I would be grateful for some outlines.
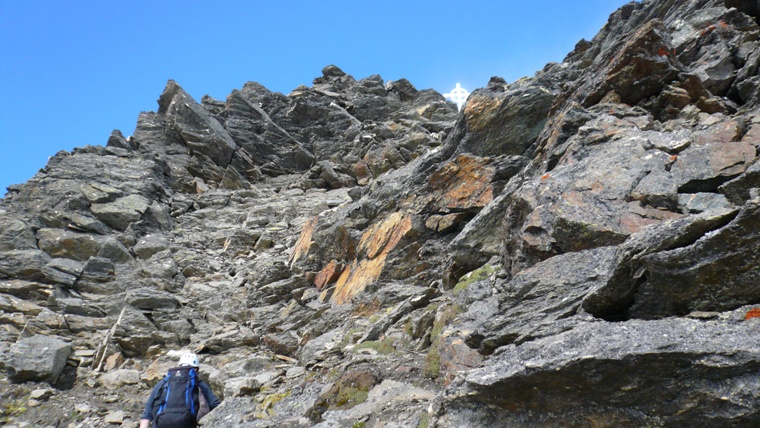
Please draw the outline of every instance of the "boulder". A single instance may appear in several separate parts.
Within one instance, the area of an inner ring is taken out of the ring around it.
[[[661,321],[595,322],[580,325],[570,331],[519,345],[509,345],[488,366],[468,373],[461,383],[450,387],[442,402],[443,413],[436,422],[444,426],[478,425],[491,426],[506,424],[512,426],[580,426],[590,423],[614,423],[622,426],[687,425],[696,420],[718,424],[728,420],[744,423],[756,417],[757,409],[740,404],[758,394],[753,366],[758,356],[757,322],[738,325],[725,321],[709,322],[675,318]]]
[[[491,309],[486,317],[481,317],[478,313],[483,313],[486,307],[482,304],[470,306],[469,310],[461,317],[465,327],[460,329],[465,332],[471,332],[466,337],[466,342],[481,353],[490,354],[499,347],[512,343],[521,343],[534,340],[540,337],[551,336],[572,328],[577,321],[574,317],[582,312],[582,304],[587,295],[605,283],[612,268],[616,252],[616,247],[602,247],[596,249],[564,254],[546,260],[520,272],[509,281],[497,280],[495,287],[500,290],[498,297],[498,308]]]
[[[637,275],[641,275],[634,297],[634,302],[628,312],[631,317],[648,319],[687,314],[693,311],[728,311],[760,300],[760,274],[753,268],[760,260],[760,200],[756,199],[747,202],[735,218],[723,227],[714,230],[690,244],[668,250],[654,252],[640,256],[640,264]]]
[[[63,370],[71,351],[71,345],[58,338],[40,335],[20,339],[10,348],[5,366],[10,380],[14,382],[43,381],[53,384],[57,381]]]
[[[224,397],[228,398],[254,395],[260,390],[260,384],[254,377],[240,377],[226,380],[224,390]]]
[[[84,268],[84,264],[75,260],[62,258],[55,258],[46,264],[44,271],[48,280],[53,283],[63,284],[68,286],[72,286],[80,276]]]
[[[111,260],[114,263],[126,263],[131,261],[134,259],[125,246],[119,241],[113,238],[109,238],[104,241],[100,251],[97,255],[97,257]]]
[[[66,258],[82,262],[86,261],[91,257],[97,256],[100,251],[105,240],[104,238],[96,235],[77,233],[58,229],[44,228],[37,231],[38,248],[52,257],[57,258]]]
[[[139,371],[132,369],[118,369],[107,372],[98,378],[98,382],[107,389],[112,391],[121,389],[127,385],[137,385],[141,380]]]
[[[173,130],[178,133],[187,147],[191,150],[207,157],[217,166],[226,167],[231,161],[234,153],[238,146],[230,135],[217,120],[213,117],[175,82],[170,79],[159,99],[159,114],[163,114],[172,126]]]
[[[122,231],[126,230],[129,225],[140,220],[150,205],[150,201],[142,195],[128,195],[109,203],[92,204],[90,208],[95,217],[114,229]]]
[[[161,338],[152,334],[158,329],[141,311],[131,306],[125,306],[120,315],[113,334],[114,341],[118,344],[124,355],[130,357],[144,355],[151,345],[162,342]]]
[[[22,221],[0,212],[0,251],[23,250],[36,249],[35,239],[34,234],[29,225]]]
[[[47,265],[50,260],[50,256],[44,252],[39,250],[13,250],[0,253],[0,278],[5,279],[17,279],[47,282],[50,271],[48,270]]]
[[[729,310],[752,302],[754,290],[752,274],[739,260],[746,256],[750,264],[754,258],[753,252],[757,246],[754,213],[757,208],[757,202],[749,201],[739,214],[734,208],[711,211],[651,227],[633,236],[617,249],[609,277],[584,299],[583,308],[595,316],[607,319],[618,319],[632,317],[648,319],[687,314],[693,310]],[[711,257],[724,262],[710,263],[700,263],[696,266],[683,267],[690,263],[696,263],[696,259],[685,260],[706,251],[716,251]],[[656,262],[665,261],[674,265],[668,267]],[[742,244],[735,247],[737,239]]]

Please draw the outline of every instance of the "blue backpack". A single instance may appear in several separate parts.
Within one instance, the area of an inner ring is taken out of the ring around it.
[[[157,402],[154,406],[155,411],[154,424],[155,428],[197,428],[197,418],[199,407],[199,379],[196,367],[178,367],[170,369],[162,382],[162,389],[156,398]]]

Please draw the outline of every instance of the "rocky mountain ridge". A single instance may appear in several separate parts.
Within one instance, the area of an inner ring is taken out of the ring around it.
[[[357,80],[332,65],[309,87],[299,87],[286,96],[249,82],[222,101],[205,96],[199,104],[172,80],[158,99],[158,112],[141,113],[132,137],[114,130],[105,147],[90,146],[58,154],[29,182],[9,188],[0,209],[0,375],[3,422],[10,426],[134,426],[150,390],[184,348],[200,353],[204,377],[225,401],[202,421],[205,426],[265,427],[632,426],[751,426],[760,408],[758,383],[760,311],[760,175],[757,160],[760,149],[760,4],[753,0],[654,0],[630,3],[614,13],[594,40],[579,42],[566,59],[512,84],[496,77],[472,94],[461,112],[434,90],[418,90],[407,80],[385,82],[379,75]]]

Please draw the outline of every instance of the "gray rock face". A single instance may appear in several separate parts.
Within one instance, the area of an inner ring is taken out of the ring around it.
[[[497,297],[499,306],[493,315],[484,319],[475,313],[465,314],[464,318],[470,317],[476,324],[474,332],[470,334],[468,342],[482,353],[490,353],[502,346],[512,343],[521,343],[531,341],[537,338],[556,334],[573,327],[575,315],[579,313],[584,299],[589,293],[605,282],[614,259],[615,247],[601,247],[601,248],[556,256],[521,272],[508,282],[500,281],[494,286],[501,289]]]
[[[13,382],[38,381],[45,381],[51,383],[55,383],[62,371],[71,352],[71,345],[57,338],[38,335],[22,339],[10,347],[6,364],[7,375]]]
[[[376,75],[357,79],[331,65],[309,86],[300,86],[285,96],[250,81],[221,101],[205,96],[198,102],[170,80],[154,112],[140,113],[132,137],[113,131],[104,147],[88,146],[56,154],[30,182],[12,187],[0,204],[0,352],[0,402],[17,409],[32,386],[18,382],[52,382],[57,391],[2,420],[13,425],[106,426],[136,422],[125,415],[138,415],[150,389],[185,351],[201,355],[201,375],[225,402],[204,419],[205,426],[235,427],[524,426],[750,426],[760,410],[757,346],[760,176],[759,6],[755,0],[651,0],[623,5],[591,41],[581,40],[561,64],[549,64],[533,76],[509,83],[498,77],[473,93],[461,113],[434,90],[418,89],[405,79],[388,82]]]
[[[118,199],[111,203],[99,204],[91,204],[91,210],[95,216],[109,226],[115,229],[123,231],[132,223],[138,221],[147,210],[150,202],[145,198],[139,195],[130,195]]]
[[[722,228],[714,231],[687,246],[642,256],[640,271],[644,279],[638,286],[633,305],[629,310],[630,316],[638,318],[651,318],[686,314],[693,311],[727,311],[758,301],[758,285],[760,272],[755,269],[760,252],[760,211],[758,207],[759,200],[752,200],[747,202],[736,218]]]
[[[191,151],[195,151],[209,158],[218,166],[228,166],[237,147],[237,145],[230,135],[210,113],[197,103],[174,81],[169,81],[163,93],[159,99],[159,112],[164,114],[173,130],[178,134],[185,144]]]
[[[596,421],[627,426],[686,426],[698,420],[719,424],[747,424],[756,417],[757,408],[744,406],[758,392],[752,380],[757,357],[757,343],[753,340],[758,323],[726,320],[709,322],[682,319],[665,321],[610,323],[599,322],[584,324],[568,332],[520,346],[509,346],[493,359],[489,367],[472,371],[456,387],[450,388],[440,404],[447,410],[437,423],[444,426],[471,424],[486,426],[505,424],[512,426],[579,426]]]

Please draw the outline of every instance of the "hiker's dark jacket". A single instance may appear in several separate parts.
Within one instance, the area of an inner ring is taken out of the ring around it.
[[[160,392],[166,380],[162,379],[153,389],[151,394],[147,401],[145,409],[140,419],[147,419],[152,421],[154,418],[154,404],[156,401],[157,396]],[[209,410],[212,410],[220,405],[220,401],[214,394],[209,386],[201,380],[198,385],[199,387],[199,391],[205,398],[209,406]]]

